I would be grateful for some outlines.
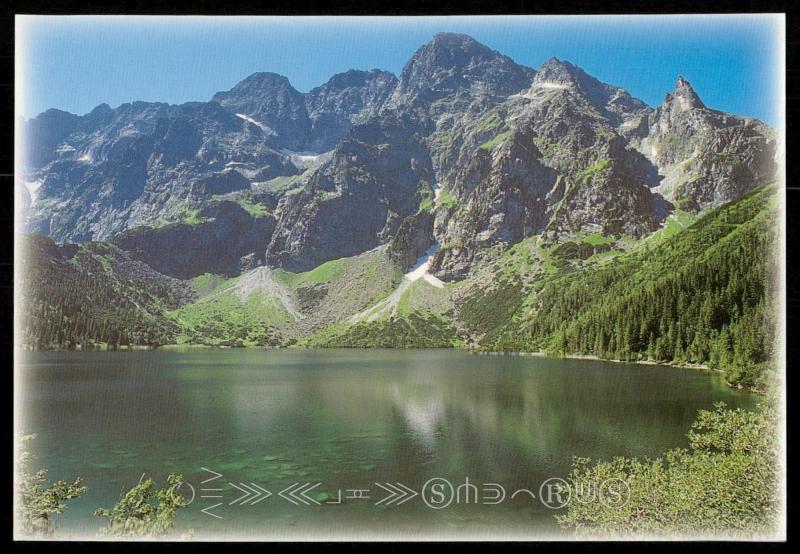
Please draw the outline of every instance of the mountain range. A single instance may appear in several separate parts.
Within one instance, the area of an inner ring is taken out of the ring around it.
[[[530,306],[543,274],[580,271],[634,254],[641,246],[664,240],[706,214],[720,212],[776,178],[777,134],[763,122],[710,109],[683,77],[654,109],[620,87],[603,83],[568,61],[551,58],[537,69],[528,68],[463,34],[440,33],[416,52],[397,76],[383,70],[350,70],[303,94],[284,76],[259,72],[205,101],[174,105],[133,101],[113,109],[104,103],[82,117],[53,109],[23,123],[24,165],[17,198],[24,208],[20,231],[37,236],[29,241],[39,263],[66,264],[79,273],[88,271],[85,261],[98,258],[115,295],[131,295],[129,307],[175,330],[162,341],[225,344],[351,343],[357,334],[411,333],[408,345],[477,344]],[[473,322],[479,293],[497,290],[501,273],[515,298],[496,322]],[[125,274],[132,267],[152,278],[169,299],[153,303],[138,302]]]

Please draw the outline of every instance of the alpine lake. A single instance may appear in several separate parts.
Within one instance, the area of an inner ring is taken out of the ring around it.
[[[512,355],[479,355],[460,350],[304,349],[188,349],[178,350],[95,352],[25,352],[17,373],[17,428],[38,437],[26,444],[36,457],[31,469],[48,468],[48,480],[83,478],[88,490],[55,518],[57,539],[93,538],[106,521],[93,515],[97,507],[109,508],[145,474],[162,486],[170,473],[182,474],[186,482],[180,491],[189,503],[177,513],[174,536],[216,540],[259,540],[402,538],[566,538],[554,517],[561,511],[545,504],[540,488],[548,479],[568,477],[574,455],[604,461],[617,456],[655,457],[688,443],[686,435],[698,411],[721,401],[732,407],[755,408],[758,396],[729,388],[714,372],[663,366]]]

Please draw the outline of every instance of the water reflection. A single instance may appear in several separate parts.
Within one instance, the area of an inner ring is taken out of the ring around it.
[[[390,398],[403,416],[408,426],[421,445],[432,452],[436,445],[436,434],[445,417],[445,397],[440,391],[421,391],[417,390],[410,394],[406,391],[402,391],[398,383],[393,383],[390,388]]]

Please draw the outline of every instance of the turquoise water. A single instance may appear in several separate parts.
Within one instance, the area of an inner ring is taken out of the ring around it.
[[[31,443],[37,466],[48,468],[50,479],[84,477],[89,490],[57,518],[58,537],[91,538],[104,522],[92,514],[97,507],[109,507],[145,473],[162,483],[170,472],[181,473],[189,484],[183,494],[194,499],[177,517],[176,533],[192,531],[195,537],[229,539],[365,538],[375,536],[417,538],[541,537],[559,533],[552,510],[524,491],[538,492],[540,484],[550,477],[567,477],[572,457],[654,456],[670,448],[687,445],[685,435],[697,411],[722,400],[732,406],[754,407],[755,396],[726,387],[717,374],[660,366],[514,356],[481,356],[453,350],[239,350],[192,349],[184,351],[26,353],[20,372],[19,429],[39,436]],[[477,501],[467,486],[446,506],[436,504],[434,483],[450,483],[455,491],[468,480],[477,487]],[[494,493],[500,484],[507,495],[500,504],[485,503]]]

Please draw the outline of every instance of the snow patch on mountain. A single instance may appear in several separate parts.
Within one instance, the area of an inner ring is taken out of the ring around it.
[[[435,243],[416,262],[410,271],[406,273],[398,286],[389,296],[360,312],[352,316],[349,320],[351,324],[363,321],[374,321],[383,316],[390,316],[396,313],[397,307],[404,293],[415,281],[422,279],[436,288],[444,288],[444,282],[427,272],[432,258],[439,248],[439,244]]]
[[[440,194],[441,196],[442,189],[441,185],[438,183],[433,183],[432,187],[434,194],[434,201],[438,201]]]
[[[236,113],[235,115],[241,119],[258,127],[268,134],[275,134],[273,130],[266,125],[257,121],[250,117],[244,114]]]
[[[440,246],[438,242],[437,242],[428,249],[423,256],[419,257],[410,271],[404,275],[405,278],[412,282],[422,278],[437,288],[444,288],[444,283],[443,282],[428,272],[432,258],[439,249]]]

